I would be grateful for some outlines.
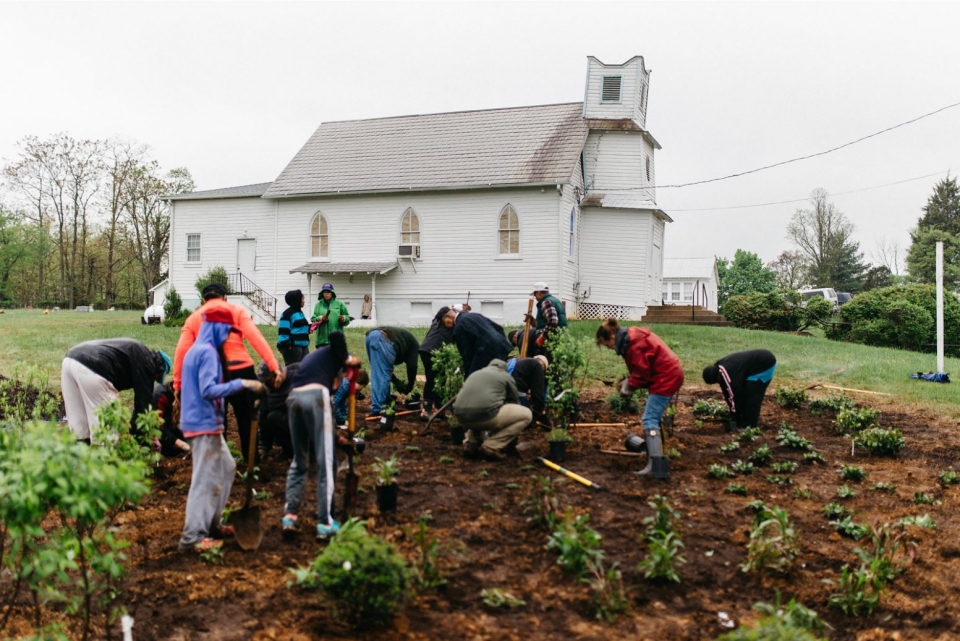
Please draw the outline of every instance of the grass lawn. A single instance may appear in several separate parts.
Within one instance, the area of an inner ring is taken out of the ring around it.
[[[960,418],[960,399],[953,386],[915,381],[908,378],[911,372],[933,370],[935,366],[935,355],[835,342],[822,338],[737,329],[656,324],[653,328],[679,355],[687,373],[687,385],[703,384],[699,374],[704,366],[731,352],[762,347],[770,350],[778,357],[778,370],[774,385],[805,386],[818,383],[888,393],[890,397],[870,397],[870,404],[894,403]],[[66,311],[44,316],[41,310],[8,310],[0,319],[0,374],[10,377],[39,368],[49,373],[51,383],[58,386],[61,360],[70,347],[85,340],[116,337],[136,338],[152,348],[163,349],[173,356],[180,329],[141,325],[138,312],[96,312],[88,314]],[[598,386],[600,381],[613,381],[626,374],[622,360],[611,351],[595,346],[593,338],[598,324],[595,320],[571,323],[571,330],[586,341],[588,360],[588,377]],[[349,349],[366,361],[364,342],[365,329],[347,328]],[[261,327],[268,343],[276,344],[276,327]],[[960,372],[960,359],[948,358],[945,365],[947,372]],[[412,332],[420,338],[426,328],[413,328]]]

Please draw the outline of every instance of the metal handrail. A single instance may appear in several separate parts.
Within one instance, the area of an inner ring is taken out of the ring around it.
[[[698,279],[695,283],[694,288],[691,307],[692,313],[691,319],[695,321],[695,311],[701,296],[702,291],[702,306],[706,309],[708,309],[708,297],[706,285],[705,283],[701,283]]]
[[[275,319],[277,318],[276,313],[277,299],[250,279],[238,271],[237,273],[228,275],[228,285],[227,289],[231,293],[243,295],[262,311]]]

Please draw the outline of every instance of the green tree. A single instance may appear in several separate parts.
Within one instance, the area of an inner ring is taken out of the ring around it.
[[[848,241],[838,250],[837,259],[833,271],[831,284],[836,291],[855,293],[862,291],[865,275],[868,268],[863,261],[863,253],[859,251],[859,242]]]
[[[0,205],[0,300],[12,300],[18,298],[14,289],[14,281],[28,264],[35,265],[42,262],[42,255],[46,246],[46,235],[43,230],[27,221],[22,213],[7,211]]]
[[[870,268],[865,274],[862,288],[862,292],[886,287],[893,285],[893,276],[889,268],[884,265],[878,265]]]
[[[938,229],[954,235],[960,234],[960,187],[955,179],[948,176],[935,186],[934,191],[923,208],[924,215],[920,219],[917,226],[917,230],[932,229]]]
[[[725,259],[717,259],[718,283],[718,302],[721,308],[730,296],[741,295],[753,292],[773,292],[776,288],[776,275],[774,271],[764,266],[758,255],[744,250],[737,249],[732,262]]]
[[[803,288],[807,272],[807,265],[804,256],[801,252],[788,250],[781,253],[776,260],[768,263],[767,267],[775,272],[776,284],[778,288],[788,290],[797,290]]]
[[[944,285],[956,291],[960,286],[960,191],[956,179],[949,176],[936,185],[932,194],[923,208],[924,214],[919,220],[916,227],[911,233],[912,243],[907,255],[907,263],[908,271],[912,279],[921,283],[934,283],[936,276],[935,251],[936,242],[940,241],[944,242]]]

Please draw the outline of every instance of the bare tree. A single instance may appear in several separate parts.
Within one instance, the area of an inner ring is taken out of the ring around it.
[[[104,201],[105,217],[104,239],[106,246],[104,297],[104,304],[109,309],[116,297],[116,271],[121,262],[126,266],[130,261],[125,256],[121,261],[119,246],[125,240],[123,218],[134,196],[133,182],[148,151],[148,146],[115,139],[108,141],[105,156],[107,182]]]
[[[887,268],[890,273],[895,277],[899,277],[901,273],[901,268],[904,262],[905,251],[896,240],[889,240],[884,236],[877,241],[872,257],[875,262]]]
[[[796,211],[787,228],[787,238],[795,243],[807,262],[809,281],[816,286],[843,286],[845,291],[854,290],[848,283],[851,272],[862,280],[863,267],[857,245],[852,239],[854,226],[833,204],[828,202],[828,191],[817,188],[811,194],[811,209]]]
[[[799,251],[787,251],[781,253],[777,259],[769,263],[767,267],[775,272],[777,287],[782,289],[797,290],[804,286],[808,268],[804,254]]]
[[[10,186],[24,198],[26,206],[24,210],[27,217],[47,234],[50,215],[46,195],[46,162],[51,150],[50,142],[41,142],[36,136],[29,136],[19,141],[19,159],[6,165],[3,172]],[[33,296],[34,303],[45,298],[45,262],[42,255],[38,267],[38,279],[37,288]],[[41,244],[39,251],[44,252],[46,248]]]

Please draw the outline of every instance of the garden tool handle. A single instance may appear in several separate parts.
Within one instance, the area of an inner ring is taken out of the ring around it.
[[[523,340],[520,349],[520,358],[525,358],[527,354],[529,341],[529,336],[532,322],[532,312],[534,304],[534,298],[531,297],[528,301],[528,307],[525,319]]]
[[[249,445],[248,449],[247,464],[246,490],[245,499],[245,507],[249,507],[252,501],[253,487],[253,473],[255,465],[257,449],[257,440],[259,417],[259,402],[253,403],[253,416],[250,425]]]

